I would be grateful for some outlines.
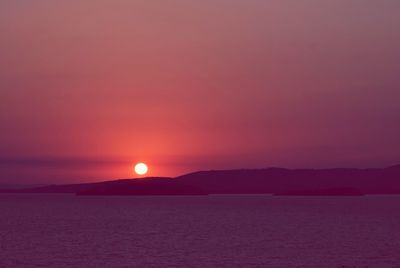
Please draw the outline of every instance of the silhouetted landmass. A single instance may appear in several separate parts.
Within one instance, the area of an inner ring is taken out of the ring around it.
[[[358,189],[350,188],[330,188],[328,189],[316,189],[312,190],[294,191],[287,192],[275,194],[275,195],[288,196],[363,196],[364,194],[360,191]]]
[[[82,190],[77,192],[77,195],[207,195],[207,192],[204,191],[197,187],[180,183],[173,179],[157,178],[150,178],[146,179],[139,179],[125,180],[115,181],[111,183],[105,183],[99,184],[88,189]]]
[[[88,183],[76,184],[54,185],[50,185],[38,187],[31,188],[17,189],[2,189],[1,188],[0,193],[74,193],[92,188],[99,184],[104,184],[111,183],[111,180],[110,182]]]
[[[92,183],[57,185],[52,185],[27,189],[4,189],[0,191],[4,193],[76,193],[80,195],[172,195],[219,194],[262,194],[303,193],[309,195],[315,194],[324,195],[344,195],[337,189],[352,189],[353,194],[400,194],[400,165],[382,169],[349,169],[345,168],[333,169],[297,169],[271,168],[263,169],[202,171],[188,174],[174,178],[158,178],[130,179]]]
[[[26,189],[1,189],[0,193],[75,193],[78,195],[204,195],[208,193],[197,187],[178,182],[178,181],[172,178],[160,178],[131,179],[126,179],[93,183],[72,184],[58,185],[51,185]]]
[[[225,193],[234,194],[247,193],[251,194],[278,193],[294,191],[303,191],[315,189],[342,188],[354,188],[365,194],[400,194],[400,165],[383,169],[347,169],[343,168],[333,169],[297,169],[293,170],[280,168],[272,168],[256,170],[245,170],[205,171],[193,173],[178,177],[179,180],[183,180],[190,185],[195,185],[211,193]]]

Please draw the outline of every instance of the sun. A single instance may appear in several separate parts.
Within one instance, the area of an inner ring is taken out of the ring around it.
[[[136,174],[141,175],[145,175],[148,171],[148,166],[144,163],[139,163],[135,165],[134,170]]]

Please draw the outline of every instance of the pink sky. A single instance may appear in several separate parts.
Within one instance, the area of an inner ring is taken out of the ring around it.
[[[152,175],[170,176],[201,169],[258,168],[271,166],[294,167],[331,167],[342,166],[371,167],[400,163],[400,30],[400,2],[396,0],[369,1],[363,0],[300,0],[296,1],[268,0],[208,0],[198,1],[176,0],[121,0],[39,1],[6,0],[0,2],[0,125],[0,182],[70,182],[132,177],[132,163],[139,161],[148,162]]]

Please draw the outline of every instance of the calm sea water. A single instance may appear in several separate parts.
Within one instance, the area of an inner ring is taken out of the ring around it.
[[[283,197],[261,196],[209,196],[153,197],[77,197],[73,195],[26,195],[2,194],[0,198],[0,267],[274,267],[357,267],[400,268],[400,196],[339,197]]]

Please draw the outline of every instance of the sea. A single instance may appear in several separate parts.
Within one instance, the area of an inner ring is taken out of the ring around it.
[[[324,197],[300,197],[261,195],[162,196],[77,196],[70,194],[0,194],[0,267],[192,267],[254,267],[289,268],[294,267],[373,268],[400,268],[400,196]]]

